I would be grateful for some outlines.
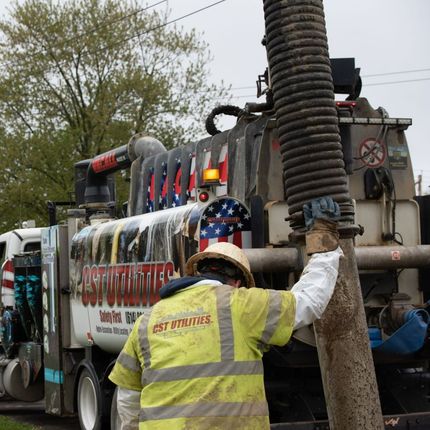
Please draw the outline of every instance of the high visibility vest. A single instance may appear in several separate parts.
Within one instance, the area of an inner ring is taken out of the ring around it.
[[[133,390],[141,390],[141,403],[139,430],[211,429],[269,429],[268,409],[264,389],[262,355],[268,345],[284,345],[290,339],[294,325],[295,309],[295,300],[292,293],[285,291],[237,288],[224,285],[205,285],[190,287],[162,300],[138,319],[109,377],[116,385]]]

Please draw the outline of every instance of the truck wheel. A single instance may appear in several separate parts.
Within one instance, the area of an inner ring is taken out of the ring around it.
[[[80,425],[82,430],[100,430],[102,421],[102,397],[100,385],[96,377],[88,369],[84,369],[80,375],[78,387],[77,400],[78,413]]]
[[[13,398],[21,401],[32,402],[37,401],[42,399],[44,395],[43,377],[38,377],[37,381],[27,387],[23,385],[22,370],[19,360],[16,358],[9,362],[9,363],[3,371],[3,375],[0,375],[0,378],[3,378],[3,383],[6,393]]]
[[[110,430],[121,430],[121,420],[118,414],[117,405],[117,398],[118,388],[116,388],[112,399],[110,415]]]

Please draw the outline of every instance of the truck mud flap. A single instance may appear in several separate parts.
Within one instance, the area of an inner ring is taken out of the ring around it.
[[[384,415],[384,421],[385,429],[388,430],[394,429],[399,430],[425,430],[430,429],[430,415],[429,411],[424,413],[417,413],[397,415]],[[310,422],[305,422],[275,423],[269,427],[273,430],[331,430],[327,421],[316,421]]]

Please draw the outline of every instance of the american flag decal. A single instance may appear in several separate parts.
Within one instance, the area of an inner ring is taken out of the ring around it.
[[[214,243],[221,242],[230,242],[242,248],[252,248],[251,237],[251,217],[247,208],[236,199],[228,198],[221,198],[210,203],[205,209],[202,214],[200,224],[200,244],[199,248],[201,252],[208,246]]]
[[[227,194],[228,171],[228,149],[226,143],[221,149],[219,160],[220,182],[220,186],[216,187],[216,196],[226,196]]]
[[[176,170],[175,179],[173,183],[172,182],[173,192],[173,196],[172,207],[176,207],[181,205],[181,182],[182,174],[181,163],[180,159],[176,159]]]
[[[151,166],[150,171],[148,177],[147,201],[146,208],[146,212],[153,212],[154,210],[154,197],[155,183],[154,185],[155,179],[153,166],[152,168]]]
[[[159,199],[159,207],[163,209],[167,209],[168,205],[167,198],[168,185],[167,174],[167,163],[163,161],[162,166],[162,172],[161,185]]]
[[[188,199],[195,201],[196,197],[195,187],[196,185],[196,158],[195,154],[193,154],[191,160],[190,166],[189,181],[187,192]]]

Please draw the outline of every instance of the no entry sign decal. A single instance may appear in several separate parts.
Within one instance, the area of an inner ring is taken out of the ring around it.
[[[359,150],[359,159],[366,165],[372,168],[378,167],[382,165],[386,159],[387,153],[385,145],[381,142],[372,138],[364,140],[360,145]]]

